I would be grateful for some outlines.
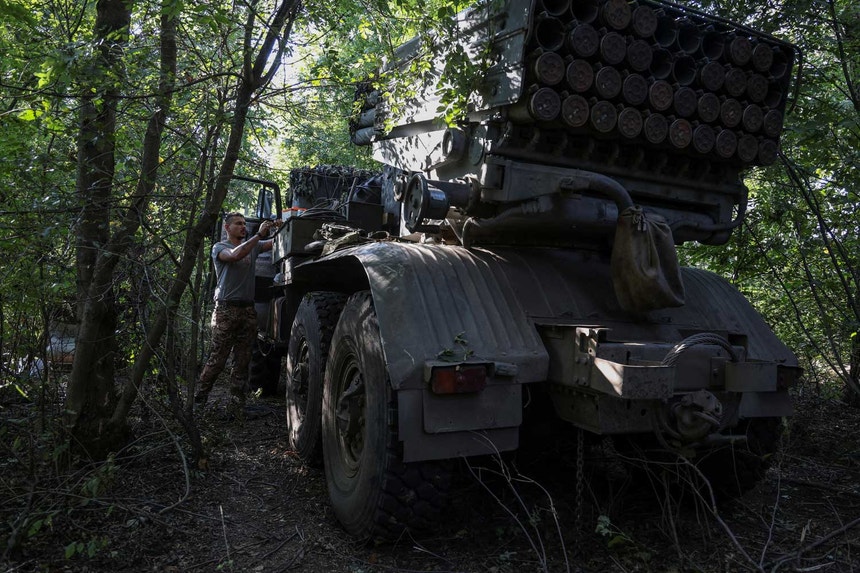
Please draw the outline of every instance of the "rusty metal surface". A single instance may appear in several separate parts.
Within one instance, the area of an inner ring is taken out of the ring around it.
[[[605,435],[649,432],[653,429],[652,422],[655,412],[660,403],[652,400],[621,400],[586,389],[582,390],[552,384],[550,390],[556,414],[562,419],[595,433]]]
[[[627,399],[649,399],[666,400],[671,397],[675,389],[676,367],[658,364],[636,364],[634,359],[642,357],[634,352],[648,351],[653,345],[641,343],[630,348],[623,344],[609,343],[610,351],[603,356],[603,350],[598,341],[598,329],[559,324],[543,326],[539,329],[550,355],[549,382],[572,387],[588,387],[613,397]],[[617,348],[623,352],[613,352]]]

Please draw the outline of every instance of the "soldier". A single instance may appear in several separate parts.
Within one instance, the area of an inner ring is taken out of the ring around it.
[[[245,383],[257,326],[254,298],[255,263],[258,253],[272,249],[272,240],[264,240],[273,225],[274,221],[264,221],[256,234],[245,240],[247,233],[245,218],[242,214],[234,212],[226,215],[224,225],[228,239],[217,243],[213,246],[211,255],[216,269],[217,283],[214,296],[215,304],[212,320],[212,346],[210,355],[201,373],[194,401],[199,407],[204,405],[217,377],[223,370],[228,356],[232,349],[233,357],[230,386],[230,392],[237,400],[240,408],[244,405],[245,393]]]

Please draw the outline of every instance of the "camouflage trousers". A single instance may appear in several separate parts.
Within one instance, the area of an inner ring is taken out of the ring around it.
[[[243,398],[250,360],[257,327],[256,313],[253,307],[235,307],[216,305],[212,318],[212,345],[210,354],[201,374],[196,398],[196,402],[204,402],[219,375],[223,370],[232,350],[233,360],[230,381],[230,390],[233,395]]]

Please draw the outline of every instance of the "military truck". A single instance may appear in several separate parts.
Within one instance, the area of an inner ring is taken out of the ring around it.
[[[648,0],[511,0],[485,2],[456,16],[459,44],[486,65],[460,124],[441,124],[435,81],[416,82],[414,95],[400,101],[385,85],[361,84],[350,134],[355,145],[369,145],[382,170],[376,174],[326,168],[295,170],[259,308],[271,373],[278,369],[285,388],[290,444],[304,460],[322,461],[333,510],[347,531],[362,538],[396,536],[406,528],[426,526],[444,506],[452,459],[516,450],[530,423],[551,418],[598,438],[645,440],[700,465],[711,479],[732,485],[737,495],[756,482],[777,444],[780,421],[793,412],[789,389],[800,374],[797,361],[738,290],[714,273],[679,266],[675,246],[683,243],[724,244],[746,215],[748,191],[742,176],[748,169],[777,162],[795,48],[772,36],[674,4]],[[400,47],[388,70],[403,70],[429,47],[428,38],[416,38]],[[443,69],[445,52],[437,52],[437,70]]]

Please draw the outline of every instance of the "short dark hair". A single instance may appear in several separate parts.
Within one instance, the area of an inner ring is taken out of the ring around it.
[[[245,218],[244,214],[240,212],[229,212],[231,213],[227,213],[224,217],[224,224],[228,224],[232,223],[234,218],[238,216],[239,217]]]

